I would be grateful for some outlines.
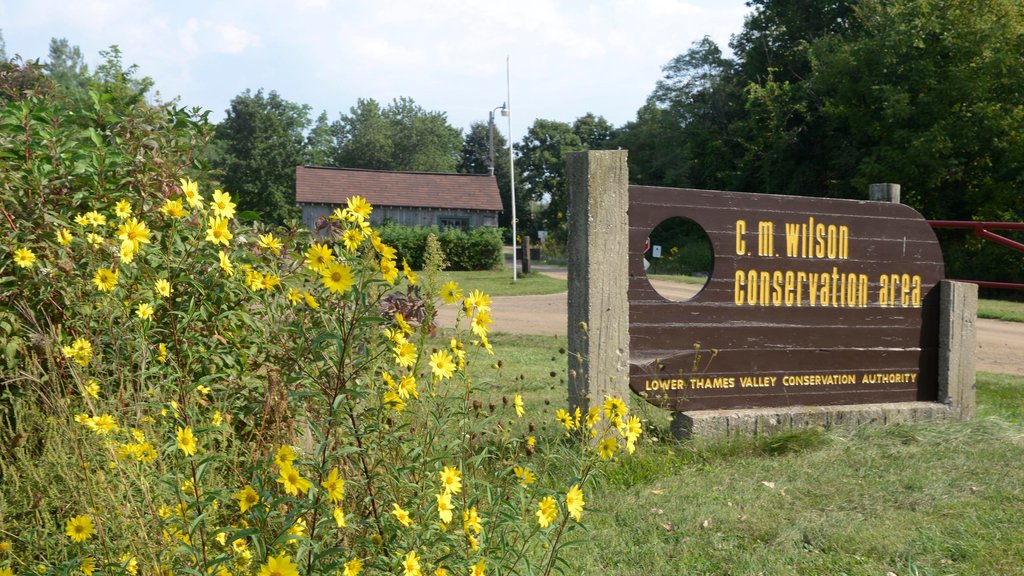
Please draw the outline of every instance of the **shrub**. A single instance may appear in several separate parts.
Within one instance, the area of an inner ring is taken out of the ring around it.
[[[4,371],[0,505],[0,573],[39,574],[355,574],[549,574],[585,512],[585,495],[597,464],[635,445],[641,423],[615,398],[585,414],[558,412],[562,428],[552,437],[535,437],[509,424],[510,414],[480,411],[475,374],[488,369],[490,298],[441,279],[439,242],[426,241],[421,274],[398,268],[397,251],[367,224],[371,207],[356,196],[332,217],[333,236],[316,241],[303,231],[239,223],[231,194],[180,177],[204,135],[205,123],[177,110],[138,110],[152,118],[170,117],[163,134],[141,134],[167,144],[153,148],[97,116],[90,127],[63,128],[50,107],[10,104],[3,114],[27,121],[29,138],[3,132],[5,175],[0,256],[0,322],[10,369]],[[443,304],[459,307],[457,328],[442,338],[432,336],[434,311]],[[384,299],[402,287],[406,292],[399,304]],[[514,415],[528,419],[516,394]],[[62,165],[68,158],[79,158],[73,169]]]
[[[474,229],[468,232],[450,228],[442,230],[436,227],[408,227],[396,225],[386,225],[380,231],[382,240],[396,249],[399,261],[406,260],[413,269],[421,269],[424,265],[424,255],[427,238],[432,234],[438,236],[447,259],[449,270],[489,270],[499,267],[502,262],[502,245],[499,229],[484,227]]]

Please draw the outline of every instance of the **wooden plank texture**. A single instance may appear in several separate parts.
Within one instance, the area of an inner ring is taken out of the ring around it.
[[[930,225],[908,206],[888,203],[636,186],[630,186],[629,245],[630,387],[654,404],[675,410],[847,404],[937,399],[939,282],[945,274],[941,252]],[[688,302],[671,302],[658,294],[647,279],[643,265],[645,240],[659,223],[677,216],[691,219],[705,230],[715,258],[706,288]]]

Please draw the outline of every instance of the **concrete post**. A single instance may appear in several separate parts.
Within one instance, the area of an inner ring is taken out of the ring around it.
[[[940,298],[938,400],[951,408],[954,418],[964,420],[973,418],[976,410],[976,375],[975,366],[976,344],[977,284],[943,280],[940,284]]]
[[[530,256],[531,244],[531,240],[529,235],[524,235],[521,242],[522,252],[522,271],[525,276],[531,273],[531,260]]]
[[[626,399],[628,395],[629,351],[627,286],[628,236],[628,171],[626,150],[577,152],[567,155],[566,168],[569,196],[568,219],[568,332],[569,398],[570,410],[579,407],[585,414],[591,404],[600,406],[606,395]]]
[[[886,183],[869,184],[869,200],[874,201],[888,202],[900,204],[900,192],[901,188],[900,184]]]

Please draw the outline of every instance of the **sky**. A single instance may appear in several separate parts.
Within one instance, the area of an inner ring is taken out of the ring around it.
[[[153,78],[161,101],[180,97],[180,104],[211,110],[212,121],[221,121],[233,98],[248,89],[274,91],[286,100],[311,106],[313,118],[324,110],[332,122],[355,105],[358,98],[372,98],[385,105],[397,97],[410,97],[427,110],[445,112],[451,125],[464,130],[510,99],[512,138],[517,142],[536,118],[569,122],[591,111],[617,126],[633,120],[662,73],[660,68],[706,34],[727,51],[728,38],[739,31],[749,10],[742,0],[527,0],[506,1],[424,0],[177,0],[0,0],[0,24],[8,56],[46,59],[50,38],[64,38],[81,48],[92,71],[101,60],[99,52],[116,43],[126,64],[137,64],[141,75]],[[498,129],[507,136],[508,119],[498,117]]]

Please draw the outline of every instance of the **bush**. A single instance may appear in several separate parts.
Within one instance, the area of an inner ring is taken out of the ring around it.
[[[426,241],[421,274],[399,270],[396,253],[367,222],[371,207],[357,197],[334,216],[334,235],[314,241],[307,232],[239,223],[231,195],[182,177],[206,126],[179,111],[139,110],[151,120],[171,115],[161,134],[119,130],[133,111],[120,109],[119,122],[64,129],[52,107],[16,102],[1,113],[28,121],[3,134],[5,186],[0,189],[0,330],[7,364],[0,387],[5,412],[0,429],[0,574],[213,574],[217,576],[373,574],[545,574],[566,568],[560,554],[580,526],[596,465],[634,447],[642,425],[617,398],[582,413],[558,412],[559,430],[549,437],[531,436],[504,411],[482,411],[474,375],[488,369],[490,298],[441,279],[439,241]],[[456,305],[462,329],[436,339],[431,319],[439,305]],[[79,159],[64,179],[58,174],[66,157]],[[400,306],[387,306],[387,297],[405,286]],[[531,419],[515,394],[515,418]]]
[[[483,227],[467,232],[450,228],[442,230],[437,227],[409,227],[397,225],[387,225],[380,229],[381,240],[396,249],[399,261],[406,260],[413,269],[422,269],[424,265],[424,256],[427,238],[432,234],[438,237],[447,259],[449,270],[490,270],[502,266],[502,244],[499,230],[495,228]]]

